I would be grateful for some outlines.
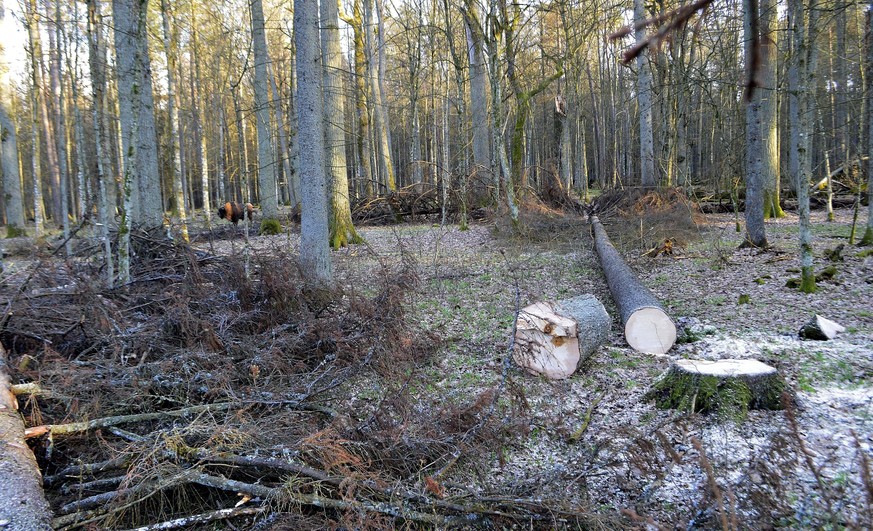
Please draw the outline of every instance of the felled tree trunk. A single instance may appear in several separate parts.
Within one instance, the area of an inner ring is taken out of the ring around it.
[[[664,375],[655,383],[654,388],[647,396],[655,400],[658,407],[683,410],[689,412],[713,412],[725,417],[740,419],[744,417],[749,409],[782,409],[781,397],[786,385],[776,369],[756,360],[746,359],[742,360],[732,359],[713,361],[683,359],[675,361]]]
[[[532,372],[541,374],[554,379],[565,379],[572,375],[578,367],[595,349],[607,340],[610,328],[610,318],[600,301],[592,295],[586,294],[556,303],[539,302],[520,310],[516,328],[516,349],[512,355],[516,363]]]
[[[10,382],[7,372],[6,352],[0,345],[0,522],[5,522],[4,528],[26,531],[52,529],[51,522],[52,514],[41,486],[42,478],[33,454],[24,440],[24,425],[17,408],[17,401],[10,389]]]
[[[640,352],[656,354],[664,354],[674,345],[677,335],[676,326],[655,297],[637,278],[624,261],[611,243],[603,227],[595,215],[589,217],[594,233],[595,246],[612,295],[620,311],[626,340],[631,347]]]

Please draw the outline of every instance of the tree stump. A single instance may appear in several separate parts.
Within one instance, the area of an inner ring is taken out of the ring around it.
[[[675,324],[652,293],[640,282],[621,257],[610,241],[603,227],[596,216],[592,215],[589,219],[593,228],[595,246],[613,298],[618,306],[625,329],[625,339],[631,347],[639,352],[655,354],[663,354],[670,350],[676,341],[677,333]]]
[[[845,327],[835,322],[815,314],[810,321],[803,325],[799,331],[799,336],[804,339],[821,340],[831,340],[838,334],[845,331]]]
[[[553,379],[566,379],[574,373],[581,362],[588,358],[593,351],[607,340],[610,328],[610,318],[600,301],[593,295],[587,294],[554,303],[538,302],[522,309],[516,324],[516,348],[512,355],[516,363],[531,372],[541,374]]]
[[[729,418],[740,419],[745,417],[748,409],[782,409],[781,396],[786,386],[776,369],[756,360],[748,359],[729,359],[714,361],[684,359],[675,361],[668,370],[654,385],[654,389],[647,394],[647,399],[654,399],[658,407],[665,409],[677,409],[689,412],[713,412]]]

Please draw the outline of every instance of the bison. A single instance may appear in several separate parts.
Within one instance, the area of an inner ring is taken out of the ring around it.
[[[235,226],[239,221],[244,219],[247,213],[248,221],[252,221],[252,217],[254,209],[253,205],[250,203],[226,202],[224,205],[218,208],[218,216],[232,222]]]

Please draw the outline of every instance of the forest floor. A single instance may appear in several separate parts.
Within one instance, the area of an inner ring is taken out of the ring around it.
[[[36,381],[65,399],[31,398],[24,409],[30,426],[227,402],[234,406],[178,419],[159,419],[36,443],[35,451],[49,481],[48,496],[64,526],[130,527],[232,506],[243,483],[283,487],[282,495],[257,494],[232,521],[237,528],[277,529],[334,526],[389,528],[407,523],[442,527],[738,529],[757,528],[869,528],[873,514],[873,256],[859,257],[861,249],[847,244],[853,212],[841,209],[830,224],[819,210],[812,212],[816,271],[833,264],[838,272],[808,296],[784,285],[798,274],[796,215],[766,223],[770,250],[741,249],[732,214],[694,215],[694,224],[677,230],[603,215],[605,228],[630,265],[676,320],[696,330],[694,341],[677,345],[664,356],[641,355],[628,347],[585,222],[578,217],[539,216],[519,235],[497,222],[478,223],[466,231],[428,224],[360,228],[365,243],[332,253],[341,297],[309,293],[297,285],[293,262],[300,234],[250,237],[250,258],[245,257],[243,232],[224,226],[194,240],[199,266],[151,277],[152,291],[107,294],[78,280],[63,282],[44,273],[41,286],[75,286],[83,320],[104,327],[99,342],[87,333],[76,341],[39,342],[66,325],[38,326],[47,311],[45,297],[32,282],[31,320],[9,321],[2,337],[19,381]],[[795,397],[787,411],[751,411],[742,419],[660,410],[643,396],[674,359],[755,358],[777,368]],[[614,320],[609,338],[570,379],[555,381],[525,373],[509,360],[514,321],[519,308],[538,301],[555,301],[586,293],[596,294]],[[796,331],[816,313],[842,324],[847,330],[832,341],[801,341]],[[87,483],[110,476],[125,492],[99,510],[69,504],[113,488]],[[201,481],[193,487],[180,486],[180,468],[242,481],[223,490]],[[70,465],[122,457],[129,457],[114,473],[86,477]],[[309,468],[289,476],[273,462],[257,466],[238,457],[280,459]],[[673,256],[647,257],[644,252],[667,236],[676,240]],[[841,261],[827,261],[823,253],[844,243]],[[31,267],[24,259],[6,270],[19,278]],[[312,468],[330,477],[316,481]],[[331,504],[311,501],[322,494]]]

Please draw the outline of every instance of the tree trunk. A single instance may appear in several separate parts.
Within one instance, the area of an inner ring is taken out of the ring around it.
[[[764,224],[764,189],[766,182],[765,164],[766,160],[765,126],[762,105],[763,91],[756,87],[752,92],[746,107],[746,145],[745,168],[746,194],[745,206],[746,234],[744,245],[763,248],[768,246]],[[744,10],[744,36],[746,64],[753,65],[757,63],[756,56],[760,52],[754,43],[758,34],[753,35],[754,28],[761,25],[758,10],[758,0],[743,0]],[[750,71],[749,75],[756,79],[759,73]]]
[[[24,235],[25,221],[19,167],[19,157],[15,127],[6,111],[6,87],[0,87],[0,135],[0,170],[3,176],[4,203],[6,216],[7,232],[7,237],[13,237]]]
[[[5,48],[0,53],[0,171],[3,177],[4,204],[7,228],[7,237],[13,237],[25,234],[25,220],[24,197],[22,193],[17,136],[15,125],[12,121],[8,112],[11,107],[13,91],[10,81]],[[5,18],[5,11],[0,8],[0,23]]]
[[[620,312],[626,340],[631,347],[640,352],[656,354],[663,354],[670,350],[675,342],[677,334],[675,325],[656,298],[636,277],[611,243],[597,216],[589,216],[594,234],[594,241],[601,265],[612,295]]]
[[[790,51],[787,67],[787,74],[788,90],[786,95],[788,99],[789,146],[788,153],[788,173],[790,177],[790,186],[794,189],[797,182],[797,177],[799,173],[799,154],[797,147],[801,141],[799,136],[801,133],[798,126],[800,122],[799,111],[799,89],[801,85],[799,66],[799,52],[798,48],[800,44],[795,36],[796,31],[803,33],[803,3],[799,0],[792,0],[788,5],[787,15],[788,19],[788,35]],[[796,29],[795,24],[800,24]]]
[[[790,25],[793,33],[794,55],[798,76],[789,81],[798,95],[797,102],[797,144],[792,146],[797,155],[797,173],[794,177],[798,203],[801,280],[800,290],[805,293],[811,293],[816,290],[813,266],[813,252],[810,222],[809,193],[809,185],[812,175],[811,149],[813,145],[812,131],[814,102],[816,86],[816,72],[817,54],[815,42],[817,34],[818,11],[816,7],[816,0],[810,0],[807,7],[809,12],[808,17],[804,17],[802,3],[791,2],[789,16],[794,15]]]
[[[39,32],[36,15],[33,11],[33,2],[29,0],[29,10],[26,16],[26,21],[30,43],[31,83],[30,91],[31,99],[30,109],[31,127],[31,176],[33,191],[33,204],[35,231],[35,236],[40,237],[43,231],[43,206],[42,181],[39,132],[40,128],[39,114],[42,107],[40,91],[40,69],[38,39]]]
[[[202,207],[208,226],[211,222],[211,209],[207,136],[204,125],[207,117],[207,104],[200,66],[200,51],[197,40],[197,31],[192,29],[192,45],[191,58],[194,68],[194,76],[193,80],[194,92],[192,98],[195,106],[193,110],[196,129],[196,136],[199,141],[198,153],[200,160]]]
[[[607,341],[611,324],[611,320],[604,307],[595,296],[587,294],[554,303],[540,302],[523,308],[520,312],[516,325],[516,348],[512,356],[516,363],[532,372],[541,374],[554,379],[562,379],[570,377],[586,359],[601,345]]]
[[[757,87],[755,92],[761,92],[762,136],[763,148],[764,218],[783,218],[785,214],[780,205],[780,152],[778,138],[778,96],[777,61],[778,57],[777,42],[777,8],[775,0],[761,0],[761,40],[760,51],[762,63],[761,87]]]
[[[498,170],[494,172],[495,182],[495,203],[499,205],[501,187],[506,190],[507,205],[512,223],[516,225],[519,219],[519,210],[512,181],[512,172],[509,158],[506,151],[505,139],[501,122],[504,120],[502,105],[503,100],[501,84],[502,74],[501,64],[498,57],[499,51],[498,49],[501,29],[492,13],[489,17],[491,21],[489,25],[487,42],[490,74],[489,78],[491,91],[492,108],[491,119],[491,132],[494,149],[492,156],[497,160],[491,164]]]
[[[865,119],[867,131],[867,143],[865,147],[867,152],[867,177],[868,211],[866,230],[861,241],[861,245],[873,245],[873,1],[866,12],[865,41],[865,51],[866,73],[864,77],[864,96],[866,100],[867,115]]]
[[[92,123],[96,154],[96,176],[98,188],[98,218],[100,222],[101,237],[103,244],[106,269],[106,283],[110,289],[114,284],[114,268],[109,233],[110,217],[109,213],[107,175],[108,163],[107,159],[108,151],[106,145],[106,132],[103,127],[103,114],[106,83],[105,79],[104,64],[100,52],[101,48],[100,43],[102,39],[101,20],[98,0],[87,0],[88,18],[87,27],[89,46],[89,59],[92,93]],[[121,15],[115,13],[116,19]]]
[[[300,257],[301,269],[309,281],[316,284],[327,285],[332,282],[333,277],[328,242],[328,222],[327,183],[325,172],[325,155],[324,134],[300,135],[300,167],[307,180],[302,189],[302,203]],[[320,132],[324,130],[324,112],[322,98],[322,82],[323,70],[319,34],[319,9],[317,0],[294,0],[294,36],[297,58],[299,122],[301,130],[311,132]]]
[[[254,54],[255,74],[253,79],[257,122],[258,154],[258,180],[260,205],[264,221],[278,219],[278,206],[275,161],[273,154],[272,139],[270,133],[271,115],[268,88],[268,75],[267,68],[269,59],[267,49],[264,18],[262,0],[250,0],[252,23],[252,30]]]
[[[182,182],[181,146],[180,141],[181,125],[178,110],[179,105],[176,81],[176,49],[170,26],[170,17],[167,0],[161,0],[161,7],[163,34],[163,43],[167,61],[167,86],[168,92],[169,126],[171,157],[173,161],[172,172],[172,185],[175,207],[180,218],[183,241],[189,241],[187,225],[187,215]]]
[[[648,63],[648,54],[644,52],[637,56],[638,75],[637,84],[640,118],[640,142],[641,186],[646,187],[652,187],[656,186],[654,156],[654,148],[652,116],[652,76],[650,67]],[[645,5],[643,0],[634,0],[634,20],[637,25],[646,20]],[[636,40],[638,44],[645,38],[645,29],[641,27],[636,32]]]
[[[321,16],[322,40],[324,111],[325,120],[324,127],[327,177],[329,182],[331,199],[331,206],[329,226],[329,242],[331,247],[336,249],[352,243],[359,243],[363,241],[354,228],[351,216],[344,127],[344,110],[342,96],[342,83],[343,61],[340,43],[338,6],[335,2],[323,1],[320,4]]]
[[[18,411],[18,403],[10,388],[11,384],[8,372],[8,362],[6,350],[0,344],[0,442],[2,446],[0,453],[0,521],[4,522],[6,528],[23,531],[39,531],[52,529],[52,513],[42,488],[42,477],[36,459],[25,441],[24,434],[25,427],[21,415]]]
[[[69,237],[70,233],[70,227],[68,189],[69,178],[68,171],[66,118],[64,108],[65,100],[62,67],[63,42],[61,28],[63,23],[61,15],[61,5],[60,0],[55,0],[55,9],[54,32],[49,32],[50,54],[50,82],[53,99],[54,115],[55,150],[57,154],[59,187],[54,193],[58,196],[57,205],[66,253],[69,256],[72,252],[72,244]],[[46,8],[48,15],[48,2]]]
[[[282,183],[276,183],[282,192],[281,197],[282,202],[296,202],[296,197],[293,197],[294,191],[291,185],[292,177],[291,158],[289,150],[288,137],[286,123],[280,96],[276,81],[275,71],[271,68],[268,71],[269,82],[272,96],[275,103],[274,109],[278,132],[278,159],[280,159],[281,174],[281,179]]]
[[[367,70],[365,38],[365,30],[363,23],[362,0],[353,0],[353,12],[351,16],[341,13],[339,17],[352,27],[353,33],[354,67],[354,75],[356,86],[356,105],[358,124],[357,147],[359,156],[360,176],[363,179],[367,197],[374,196],[374,174],[370,160],[371,152],[371,131],[368,100],[369,79]],[[302,116],[298,113],[298,119],[302,124]],[[298,85],[300,80],[298,75]]]
[[[387,114],[385,110],[385,101],[380,80],[379,69],[376,65],[381,63],[382,48],[376,51],[376,38],[373,34],[374,30],[372,20],[373,6],[373,0],[367,0],[365,7],[366,26],[367,30],[366,37],[369,60],[370,81],[373,104],[374,126],[377,142],[379,146],[378,155],[380,163],[380,170],[386,181],[388,191],[396,191],[396,186],[393,161],[391,155]],[[376,4],[379,27],[379,41],[383,39],[383,30],[381,6],[380,0]]]
[[[467,7],[464,12],[465,20],[465,28],[470,68],[470,102],[472,122],[473,156],[475,180],[474,192],[480,200],[485,194],[486,187],[482,185],[490,182],[491,156],[487,109],[486,70],[483,49],[483,29],[475,12],[476,4],[468,0]]]
[[[160,226],[163,221],[163,210],[154,113],[154,103],[145,19],[148,0],[113,0],[113,11],[119,104],[119,114],[122,137],[129,139],[133,113],[138,112],[138,132],[135,150],[137,154],[133,170],[132,197],[131,221],[150,227]],[[128,150],[129,146],[123,145],[124,151]]]
[[[74,44],[74,54],[69,54],[69,49],[66,57],[67,69],[70,73],[70,82],[74,115],[74,136],[77,171],[76,175],[77,195],[75,216],[81,221],[90,210],[91,201],[90,190],[85,171],[87,163],[85,153],[83,124],[79,104],[79,82],[78,69],[72,65],[79,65],[79,47],[80,37],[78,24],[73,24],[73,35],[71,39]],[[78,21],[79,15],[77,1],[73,5],[73,19]]]
[[[238,86],[231,88],[236,121],[237,129],[238,167],[238,180],[239,196],[240,202],[246,203],[251,202],[250,195],[248,169],[248,156],[246,138],[246,123],[243,116],[239,100],[239,96],[238,91],[242,89]]]

